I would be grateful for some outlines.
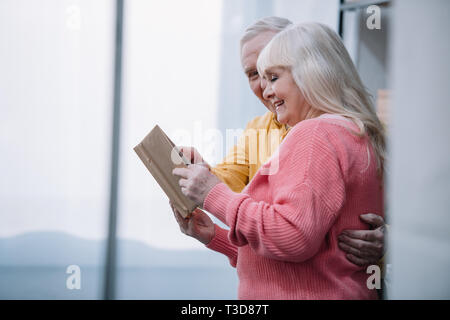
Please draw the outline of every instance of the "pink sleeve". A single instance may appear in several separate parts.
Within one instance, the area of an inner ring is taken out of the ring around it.
[[[236,267],[238,251],[236,246],[229,241],[228,236],[228,231],[222,228],[215,224],[215,235],[213,239],[205,246],[210,249],[226,255],[229,259],[231,266]]]
[[[310,130],[298,130],[290,134],[280,148],[279,171],[269,179],[252,180],[247,193],[234,193],[223,183],[216,185],[208,194],[204,203],[204,208],[226,223],[230,227],[229,236],[231,243],[237,246],[249,245],[258,254],[273,259],[295,262],[307,260],[317,253],[336,217],[337,213],[343,204],[345,197],[345,187],[336,152],[321,135],[317,136],[316,131],[306,127]],[[257,201],[252,198],[253,194],[258,193],[258,187],[264,188],[260,190],[259,197],[266,199],[270,196],[271,202],[264,200]],[[258,183],[267,184],[259,187]]]

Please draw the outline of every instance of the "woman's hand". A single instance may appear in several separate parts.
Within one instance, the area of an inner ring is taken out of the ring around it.
[[[171,202],[170,205],[174,213],[176,220],[180,226],[180,230],[185,234],[194,238],[206,245],[214,238],[215,234],[215,229],[214,224],[210,217],[206,213],[199,209],[194,210],[194,211],[189,218],[183,218],[176,208],[175,208]]]
[[[172,173],[175,175],[180,176],[179,184],[181,188],[182,193],[197,204],[198,206],[202,207],[205,199],[210,190],[216,185],[221,182],[215,175],[211,173],[206,165],[200,164],[189,165],[187,168],[175,168]]]
[[[360,266],[371,264],[377,264],[384,254],[384,240],[385,226],[384,219],[378,215],[369,213],[359,216],[363,221],[371,226],[374,230],[344,230],[338,238],[339,240],[339,247],[347,253],[347,259],[353,263]]]
[[[210,168],[209,164],[206,163],[203,158],[197,150],[193,147],[180,146],[178,147],[177,147],[179,151],[183,153],[184,156],[188,159],[189,159],[191,164],[202,164]]]

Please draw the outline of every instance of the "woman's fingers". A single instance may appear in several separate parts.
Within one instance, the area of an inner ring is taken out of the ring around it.
[[[190,175],[190,169],[186,168],[174,168],[172,172],[173,175],[179,176],[183,178],[188,179]]]
[[[197,224],[206,227],[213,226],[214,224],[212,220],[205,212],[198,208],[193,211],[191,219],[192,218],[195,222]]]
[[[202,162],[197,163],[197,165],[200,165],[208,169],[209,170],[211,169],[210,165],[206,162],[202,161]]]
[[[180,187],[182,187],[186,188],[187,186],[188,180],[186,179],[180,178],[179,183]]]
[[[183,218],[179,211],[176,208],[171,202],[170,205],[172,209],[176,220],[179,225],[182,232],[185,233],[186,233],[188,227],[189,219],[187,219]]]
[[[180,182],[181,190],[184,195],[191,200],[195,202],[198,206],[202,205],[209,191],[217,184],[221,182],[214,174],[210,172],[209,167],[203,163],[202,165],[194,164],[187,167],[189,168],[176,168],[173,170],[173,174],[181,177]]]
[[[189,159],[192,164],[194,159],[194,154],[193,152],[194,148],[185,146],[179,146],[178,149],[183,155],[184,156],[188,159]]]
[[[187,235],[195,238],[201,242],[205,244],[209,243],[215,234],[215,228],[214,224],[207,214],[200,209],[196,209],[189,218],[183,218],[179,211],[175,207],[171,202],[170,205],[174,213],[176,219],[182,232]]]
[[[201,156],[197,150],[193,147],[183,146],[178,147],[178,149],[182,152],[185,157],[189,159],[191,163],[195,163],[202,162],[203,160]]]

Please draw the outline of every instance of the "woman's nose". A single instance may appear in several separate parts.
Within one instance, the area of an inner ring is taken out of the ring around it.
[[[262,77],[260,77],[260,86],[262,90],[263,91],[264,91],[267,85],[267,80]]]
[[[261,82],[261,86],[263,90],[263,98],[266,100],[270,100],[274,95],[273,91],[270,84],[265,80],[263,81],[265,82],[264,86]]]

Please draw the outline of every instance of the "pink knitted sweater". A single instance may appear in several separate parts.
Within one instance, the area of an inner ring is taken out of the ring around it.
[[[203,204],[204,208],[226,224],[231,230],[226,230],[216,226],[216,235],[206,247],[227,255],[232,266],[236,267],[239,279],[238,299],[377,299],[377,292],[367,288],[366,281],[370,275],[366,273],[366,267],[358,267],[347,260],[343,251],[339,249],[337,236],[345,229],[368,229],[358,216],[369,212],[383,215],[383,189],[381,180],[377,175],[377,163],[368,137],[358,137],[350,131],[358,131],[356,125],[342,117],[324,115],[317,118],[303,121],[294,126],[271,159],[263,165],[253,179],[241,193],[234,193],[223,183],[216,185],[208,194]]]

